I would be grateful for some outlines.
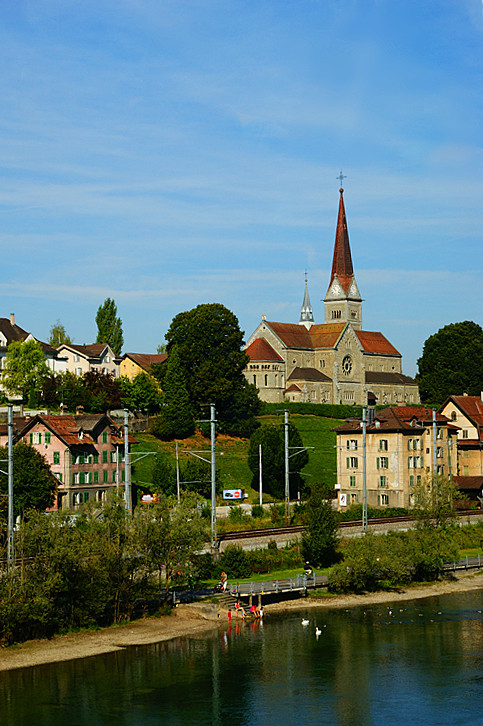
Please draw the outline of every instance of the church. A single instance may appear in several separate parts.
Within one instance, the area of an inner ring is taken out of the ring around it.
[[[268,322],[265,316],[247,342],[246,351],[250,360],[244,373],[248,381],[258,387],[261,400],[278,403],[289,401],[319,403],[367,405],[368,401],[376,399],[376,404],[419,404],[419,393],[416,381],[402,373],[402,356],[381,332],[365,331],[362,326],[362,299],[354,275],[342,188],[341,187],[331,276],[324,300],[325,322],[317,324],[314,319],[306,281],[299,323]]]

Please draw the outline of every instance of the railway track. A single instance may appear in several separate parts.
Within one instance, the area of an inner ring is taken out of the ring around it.
[[[224,542],[232,540],[249,539],[260,537],[273,536],[292,534],[300,534],[303,530],[303,525],[281,526],[280,527],[266,528],[219,533],[217,536],[217,541]],[[415,522],[414,517],[409,515],[403,516],[381,517],[368,520],[368,528],[378,525]],[[462,510],[457,513],[457,516],[462,519],[470,515],[483,516],[483,510]],[[361,520],[341,522],[339,526],[340,530],[355,528],[361,526]]]

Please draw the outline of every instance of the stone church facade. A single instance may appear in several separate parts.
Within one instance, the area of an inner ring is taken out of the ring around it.
[[[364,331],[362,327],[362,299],[354,276],[342,188],[341,190],[331,277],[324,301],[325,323],[315,324],[306,281],[304,296],[299,323],[268,322],[265,316],[247,342],[246,350],[250,361],[244,373],[248,381],[256,385],[262,400],[279,403],[287,400],[301,402],[366,405],[369,398],[375,398],[377,403],[403,405],[419,403],[419,394],[416,382],[402,373],[402,356],[381,332]]]

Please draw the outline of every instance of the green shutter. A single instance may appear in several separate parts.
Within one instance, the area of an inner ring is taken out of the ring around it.
[[[98,471],[94,471],[94,483],[98,483],[99,477],[99,473]]]

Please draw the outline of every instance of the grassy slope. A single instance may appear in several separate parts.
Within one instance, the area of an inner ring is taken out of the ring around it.
[[[333,486],[336,481],[335,434],[329,430],[342,422],[338,420],[312,416],[292,415],[290,419],[299,429],[304,445],[315,447],[309,454],[309,462],[303,472],[307,477],[307,482],[326,483]],[[237,439],[220,435],[216,441],[216,449],[217,467],[223,488],[228,489],[242,487],[253,501],[257,502],[257,494],[250,486],[252,476],[246,461],[249,441],[245,439]],[[162,442],[147,433],[140,433],[135,435],[138,443],[132,446],[134,459],[137,451],[164,451],[175,459],[175,442]],[[153,455],[133,464],[133,482],[150,482],[153,463]],[[179,442],[179,451],[186,450],[207,451],[202,456],[209,458],[210,441],[199,435]],[[264,416],[260,418],[261,423],[268,422],[282,423],[280,417]],[[180,453],[183,458],[187,455]]]

